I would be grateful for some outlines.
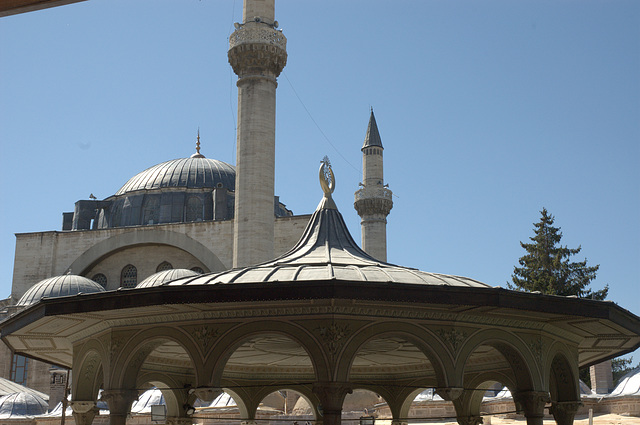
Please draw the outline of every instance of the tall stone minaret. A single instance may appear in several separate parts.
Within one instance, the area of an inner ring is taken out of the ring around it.
[[[274,18],[274,0],[244,0],[243,13],[243,23],[235,23],[236,30],[230,37],[229,62],[238,77],[238,113],[236,174],[233,267],[241,267],[269,260],[274,257],[274,219],[275,140],[276,80],[287,62],[286,40]]]
[[[383,168],[383,147],[372,108],[371,113],[362,151],[363,155],[363,177],[362,188],[355,192],[355,201],[354,206],[361,219],[362,247],[365,252],[377,259],[386,262],[387,258],[386,235],[386,218],[393,206],[392,193],[384,183]]]

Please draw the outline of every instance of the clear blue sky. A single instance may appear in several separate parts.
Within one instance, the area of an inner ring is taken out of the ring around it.
[[[610,299],[640,315],[640,1],[411,1],[277,0],[276,16],[288,39],[289,60],[278,86],[276,192],[294,213],[312,213],[321,197],[316,170],[323,155],[331,157],[337,180],[336,201],[356,239],[360,237],[359,220],[351,204],[361,176],[361,149],[371,105],[375,111],[385,150],[385,179],[396,196],[388,222],[388,261],[429,271],[468,276],[490,284],[504,286],[523,251],[518,243],[529,238],[544,206],[555,216],[569,247],[583,246],[578,258],[601,266],[593,290],[610,284]],[[75,201],[94,195],[102,199],[114,194],[131,176],[156,163],[193,154],[198,126],[204,155],[235,164],[236,78],[227,62],[228,37],[242,13],[242,0],[94,0],[0,19],[0,288],[2,297],[10,293],[16,232],[61,230],[62,212],[73,211]]]

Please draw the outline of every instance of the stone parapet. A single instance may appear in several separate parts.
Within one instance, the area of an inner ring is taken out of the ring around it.
[[[354,203],[354,207],[357,211],[358,215],[364,218],[366,216],[381,215],[385,217],[389,214],[393,206],[393,203],[391,199],[383,198],[360,198],[359,200],[356,194],[356,200]]]
[[[277,78],[287,62],[286,37],[279,31],[266,24],[254,22],[249,22],[236,30],[230,37],[230,49],[228,53],[228,60],[235,73],[241,78],[256,76]]]

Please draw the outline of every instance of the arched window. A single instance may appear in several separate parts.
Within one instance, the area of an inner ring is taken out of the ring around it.
[[[195,266],[197,267],[192,267],[191,270],[200,274],[204,274],[204,270],[202,268]]]
[[[173,268],[172,264],[166,261],[164,261],[158,265],[156,269],[156,272],[159,272],[173,269]]]
[[[188,198],[187,202],[186,213],[186,217],[185,221],[189,222],[198,221],[203,221],[203,204],[201,199],[197,197],[193,196]]]
[[[160,211],[159,204],[159,198],[154,196],[155,197],[145,197],[143,205],[143,218],[142,225],[157,224],[159,221],[159,215]]]
[[[129,264],[122,269],[121,276],[121,287],[126,288],[134,288],[137,284],[137,270],[135,266]]]
[[[92,277],[92,279],[93,281],[99,284],[104,288],[106,288],[107,284],[107,278],[104,274],[100,273],[97,274]]]

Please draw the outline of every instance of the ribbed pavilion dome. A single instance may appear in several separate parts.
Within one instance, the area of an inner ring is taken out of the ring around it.
[[[158,272],[148,277],[139,283],[137,284],[136,288],[143,288],[163,285],[165,283],[179,278],[196,276],[200,275],[200,273],[187,269],[171,269]]]
[[[39,415],[46,413],[48,408],[48,402],[42,398],[34,394],[25,392],[19,392],[0,397],[0,419],[17,419]]]
[[[68,275],[58,276],[42,280],[30,288],[20,299],[17,304],[19,306],[28,306],[34,304],[43,298],[59,297],[64,296],[76,295],[80,293],[85,293],[104,292],[105,290],[101,285],[87,278],[81,276],[68,274]]]
[[[235,178],[236,174],[235,167],[227,163],[213,159],[206,158],[200,154],[195,154],[188,158],[174,159],[151,167],[139,173],[127,181],[117,192],[116,196],[141,190],[158,189],[168,187],[197,188],[214,188],[221,184],[221,186],[231,190],[235,189]]]
[[[308,281],[333,280],[379,282],[394,282],[407,284],[440,285],[470,287],[491,287],[483,283],[469,278],[425,272],[378,261],[360,249],[351,236],[343,219],[326,189],[325,197],[312,216],[300,240],[291,250],[275,260],[258,265],[181,279],[168,283],[168,285],[188,285]]]

